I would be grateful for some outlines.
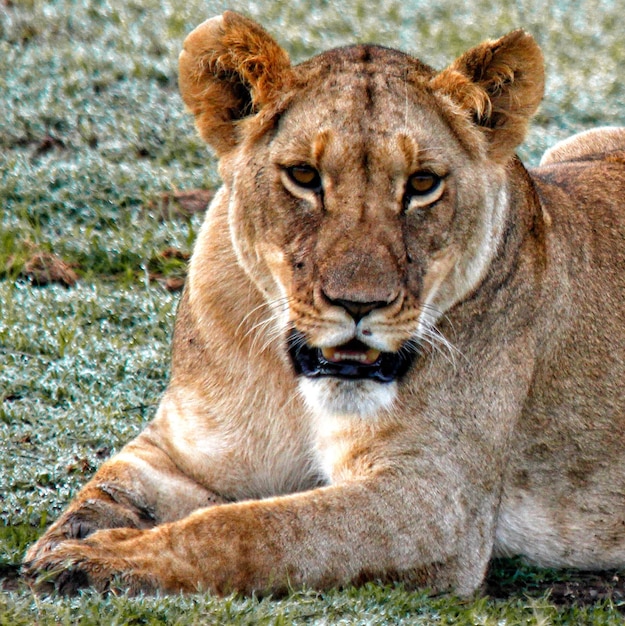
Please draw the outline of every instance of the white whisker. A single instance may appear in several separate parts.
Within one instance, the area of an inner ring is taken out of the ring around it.
[[[448,317],[442,314],[440,310],[433,306],[428,304],[422,304],[421,309],[427,313],[421,316],[420,320],[419,335],[421,339],[451,364],[455,372],[457,368],[457,356],[461,357],[468,363],[470,362],[465,355],[436,327],[436,323],[442,316],[451,324]]]
[[[279,328],[276,316],[286,312],[292,299],[288,297],[282,297],[271,301],[264,302],[257,306],[247,313],[237,328],[236,335],[243,329],[253,315],[263,310],[264,318],[247,328],[244,334],[239,338],[239,349],[245,340],[252,336],[252,340],[250,348],[251,351],[257,351],[258,344],[261,339],[266,339],[258,352],[263,352],[273,341],[282,336],[282,330]]]
[[[240,323],[237,327],[235,331],[235,335],[238,335],[240,330],[246,323],[250,317],[254,315],[258,311],[269,307],[272,305],[268,302],[264,302],[255,307],[246,314]]]
[[[259,353],[263,352],[274,342],[279,339],[282,340],[283,336],[282,329],[278,328],[279,327],[274,327],[274,329],[267,333],[267,338],[264,344],[260,347]]]

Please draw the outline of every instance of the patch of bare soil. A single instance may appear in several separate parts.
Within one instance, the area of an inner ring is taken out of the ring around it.
[[[78,280],[78,276],[74,270],[72,264],[68,263],[61,258],[51,253],[43,252],[35,252],[25,263],[21,272],[22,276],[27,279],[33,284],[37,286],[43,286],[53,283],[60,284],[68,288],[74,286]]]
[[[201,189],[194,189],[196,190],[164,192],[156,199],[151,201],[146,208],[149,212],[153,214],[159,219],[163,221],[182,218],[186,219],[197,213],[205,212],[214,195],[214,191]]]
[[[4,271],[0,266],[0,277],[7,275],[12,275],[27,281],[36,286],[45,286],[52,283],[60,284],[68,288],[74,286],[78,280],[78,276],[75,270],[76,265],[66,261],[56,254],[40,250],[35,244],[26,240],[23,244],[27,257],[25,261],[23,256],[14,255],[8,258]]]
[[[5,592],[16,591],[20,585],[20,566],[9,564],[0,564],[0,589]]]
[[[625,611],[625,572],[613,570],[609,571],[587,572],[574,570],[552,571],[547,575],[541,570],[535,570],[535,575],[516,567],[513,561],[510,565],[498,565],[489,574],[483,587],[483,594],[495,599],[508,599],[513,596],[540,598],[547,595],[550,602],[558,606],[587,605],[607,600],[611,601]]]

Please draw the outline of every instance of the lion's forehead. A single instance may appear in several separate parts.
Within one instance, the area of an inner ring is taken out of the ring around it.
[[[355,46],[331,51],[314,59],[311,65],[304,68],[286,110],[281,111],[278,131],[272,138],[274,154],[284,154],[287,161],[309,161],[309,155],[324,152],[327,164],[333,153],[342,163],[365,158],[380,159],[392,167],[394,160],[402,170],[407,157],[410,167],[415,165],[412,155],[429,148],[431,157],[436,153],[445,154],[454,149],[455,138],[440,112],[440,105],[427,85],[433,72],[415,59],[397,51],[371,46]]]
[[[356,127],[370,132],[381,133],[407,123],[406,114],[410,119],[417,111],[434,111],[433,100],[422,84],[416,84],[404,76],[381,71],[348,71],[342,68],[337,68],[332,72],[302,87],[293,99],[292,107],[294,111],[302,111],[312,121],[344,127]]]
[[[413,80],[417,78],[422,80],[431,78],[435,73],[433,69],[415,58],[401,51],[374,45],[359,44],[326,51],[299,65],[294,68],[298,75],[307,81],[314,80],[314,76],[322,78],[329,75],[343,74],[349,76],[371,74],[394,76],[404,79]]]
[[[440,114],[431,105],[432,96],[424,92],[407,94],[407,88],[398,78],[375,74],[368,76],[350,76],[343,82],[334,83],[330,77],[319,87],[301,94],[283,114],[278,132],[272,138],[272,152],[274,159],[284,164],[306,162],[322,169],[337,168],[344,173],[349,166],[355,173],[357,164],[362,164],[361,170],[383,169],[391,177],[405,174],[406,170],[412,171],[426,164],[440,164],[443,170],[460,153],[460,145]],[[434,165],[433,170],[442,169]]]

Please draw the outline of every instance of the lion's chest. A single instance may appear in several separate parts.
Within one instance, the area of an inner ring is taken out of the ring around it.
[[[329,483],[334,484],[345,482],[367,476],[377,464],[375,458],[379,463],[380,451],[380,446],[384,447],[384,438],[383,428],[377,428],[375,418],[364,419],[359,416],[348,415],[316,414],[313,429],[315,458],[321,474]]]

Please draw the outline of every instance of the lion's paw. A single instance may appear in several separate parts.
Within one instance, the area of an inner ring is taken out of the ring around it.
[[[41,552],[31,560],[26,560],[22,570],[26,581],[35,592],[43,594],[59,593],[65,595],[74,595],[81,589],[90,587],[102,593],[126,591],[132,594],[144,591],[155,591],[158,587],[150,576],[137,572],[131,559],[121,557],[116,547],[118,541],[125,537],[108,538],[108,534],[123,535],[138,532],[128,529],[113,531],[100,531],[88,539],[80,541],[72,540],[62,542],[52,549]]]

